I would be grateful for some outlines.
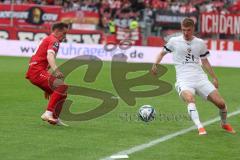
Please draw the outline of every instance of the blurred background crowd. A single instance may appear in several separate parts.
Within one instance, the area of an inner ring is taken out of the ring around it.
[[[1,0],[0,2],[3,4],[33,4],[55,6],[61,6],[63,12],[82,11],[90,13],[98,14],[99,18],[94,29],[103,31],[106,34],[115,34],[119,31],[124,32],[129,32],[133,30],[138,29],[144,39],[149,36],[164,36],[175,33],[180,31],[180,26],[176,23],[181,22],[180,21],[178,16],[184,15],[185,16],[192,17],[197,21],[195,22],[201,21],[200,16],[201,13],[233,14],[240,14],[240,0],[184,0],[180,1],[174,0]],[[215,34],[209,35],[207,34],[203,36],[214,38],[221,38],[225,39],[228,38],[233,39],[239,37],[236,35],[231,35]],[[200,32],[200,23],[196,23],[196,29],[197,33]],[[164,22],[174,21],[175,23],[166,23]],[[70,19],[69,23],[73,23]]]

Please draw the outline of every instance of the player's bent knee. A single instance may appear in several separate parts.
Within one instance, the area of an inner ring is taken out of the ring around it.
[[[184,100],[188,103],[195,103],[195,99],[192,97],[188,97],[188,98]]]
[[[220,100],[216,102],[216,105],[219,107],[217,108],[224,109],[226,106],[224,100]]]
[[[64,84],[60,84],[62,85],[57,86],[56,90],[54,91],[56,91],[62,95],[67,96],[68,85]]]
[[[193,95],[190,94],[182,96],[186,103],[195,103],[195,99]]]

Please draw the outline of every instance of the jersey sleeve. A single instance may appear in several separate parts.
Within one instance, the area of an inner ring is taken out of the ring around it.
[[[205,59],[209,57],[210,56],[210,52],[209,52],[205,43],[203,41],[202,44],[200,56],[201,59]]]
[[[60,44],[58,41],[50,41],[50,43],[49,43],[47,51],[52,51],[56,54],[57,54]]]
[[[168,42],[164,45],[164,51],[167,53],[173,52],[174,50],[174,42],[172,38],[170,38]]]

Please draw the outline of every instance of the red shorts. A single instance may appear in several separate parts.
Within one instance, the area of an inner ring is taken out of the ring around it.
[[[44,70],[40,71],[34,70],[29,69],[27,73],[26,78],[30,80],[29,81],[33,84],[37,86],[46,92],[50,94],[54,91],[53,87],[53,83],[56,78],[57,77],[52,76],[48,71]]]

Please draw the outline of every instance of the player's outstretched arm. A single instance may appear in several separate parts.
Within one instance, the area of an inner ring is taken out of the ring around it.
[[[203,59],[201,59],[202,65],[205,70],[206,70],[213,80],[213,83],[216,88],[218,88],[218,81],[217,77],[214,72],[213,69],[210,64],[207,58]]]
[[[158,64],[162,61],[163,57],[167,54],[166,53],[163,49],[158,55],[156,60],[152,67],[151,72],[154,76],[155,75],[157,74],[157,68]]]

